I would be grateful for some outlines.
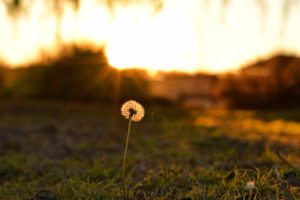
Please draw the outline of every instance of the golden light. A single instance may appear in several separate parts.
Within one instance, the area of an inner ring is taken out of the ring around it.
[[[200,51],[197,33],[194,29],[192,22],[193,22],[193,15],[187,15],[185,12],[189,10],[181,7],[171,6],[167,7],[161,12],[154,14],[145,6],[137,6],[126,9],[122,9],[117,12],[116,19],[112,25],[112,28],[107,41],[106,51],[110,64],[121,69],[131,67],[142,67],[152,71],[161,70],[167,71],[174,70],[194,71],[199,67],[198,58]]]
[[[61,50],[70,45],[74,45],[91,48],[97,50],[104,48],[110,64],[118,69],[131,68],[142,68],[154,72],[159,70],[168,71],[178,71],[193,72],[197,71],[220,72],[239,68],[241,64],[248,62],[258,57],[269,55],[280,49],[286,52],[300,52],[300,42],[297,38],[300,34],[300,30],[296,24],[300,19],[299,12],[291,12],[291,20],[287,21],[286,36],[281,38],[278,28],[281,22],[280,9],[282,5],[279,1],[270,4],[268,15],[262,20],[260,11],[254,1],[233,1],[226,8],[225,20],[220,20],[221,1],[212,1],[209,6],[205,6],[202,0],[164,0],[162,9],[155,10],[152,5],[152,1],[131,1],[127,4],[115,3],[113,9],[102,1],[92,0],[86,1],[80,0],[77,9],[71,1],[61,1],[59,12],[53,9],[53,2],[37,0],[28,1],[22,0],[27,6],[26,11],[13,17],[9,15],[7,8],[2,1],[0,5],[0,22],[1,26],[0,51],[0,60],[14,67],[55,58],[60,55]],[[262,31],[261,25],[262,21],[265,25]]]

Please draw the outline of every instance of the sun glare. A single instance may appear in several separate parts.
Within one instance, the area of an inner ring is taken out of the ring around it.
[[[227,8],[224,20],[220,20],[220,13],[221,1],[212,1],[209,6],[204,6],[203,1],[195,0],[186,1],[178,0],[164,0],[162,9],[154,10],[149,1],[133,2],[126,4],[115,4],[112,11],[103,1],[94,0],[86,1],[80,0],[78,9],[69,1],[63,1],[60,5],[61,11],[56,13],[50,1],[32,0],[25,13],[21,13],[15,16],[10,16],[3,2],[0,5],[0,21],[1,27],[0,50],[0,60],[13,67],[42,61],[46,58],[56,58],[64,47],[72,44],[97,49],[104,49],[109,61],[112,66],[120,69],[131,68],[139,68],[146,69],[152,72],[158,71],[178,71],[193,72],[197,71],[220,72],[236,69],[242,64],[258,57],[265,56],[279,49],[287,51],[300,52],[300,42],[296,37],[300,34],[300,30],[296,28],[295,23],[300,20],[300,16],[292,12],[292,20],[287,23],[288,27],[294,27],[287,29],[286,40],[279,40],[280,36],[277,34],[280,20],[280,9],[281,5],[279,1],[271,4],[268,15],[264,20],[264,31],[261,30],[260,22],[262,21],[261,16],[254,1],[233,1]]]
[[[121,8],[121,10],[117,12],[116,19],[112,25],[112,28],[107,41],[106,52],[111,65],[121,69],[131,67],[139,67],[146,68],[150,70],[165,70],[163,71],[178,70],[192,71],[199,68],[198,57],[200,53],[199,42],[197,36],[197,31],[191,29],[193,26],[193,15],[187,15],[185,12],[189,9],[181,8],[183,7],[170,6],[166,8],[161,12],[154,14],[146,6],[140,7],[136,6],[126,10]]]

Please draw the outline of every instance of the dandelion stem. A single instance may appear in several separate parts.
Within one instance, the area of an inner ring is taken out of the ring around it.
[[[127,153],[129,140],[131,127],[131,121],[132,123],[131,117],[129,120],[128,129],[126,141],[125,150],[123,162],[122,173],[123,190],[124,198],[126,197],[126,188],[125,175],[126,163]]]

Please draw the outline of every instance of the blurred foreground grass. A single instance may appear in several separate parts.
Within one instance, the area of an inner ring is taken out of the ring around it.
[[[204,111],[196,110],[186,111],[175,107],[146,105],[146,117],[142,122],[133,124],[133,129],[129,147],[128,167],[129,199],[300,199],[300,111],[237,111],[215,110]],[[127,127],[127,122],[119,114],[119,105],[91,105],[61,102],[12,102],[8,103],[2,102],[0,108],[0,199],[7,200],[18,199],[37,200],[98,199],[122,199],[122,188],[120,178],[120,172]],[[250,190],[245,188],[247,181],[255,181],[255,188]]]

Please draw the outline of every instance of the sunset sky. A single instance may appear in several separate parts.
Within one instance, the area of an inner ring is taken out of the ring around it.
[[[164,0],[162,6],[158,9],[150,0],[132,1],[127,4],[115,3],[112,10],[104,1],[91,0],[87,1],[80,0],[78,9],[69,1],[62,1],[59,14],[52,7],[47,0],[23,0],[24,12],[9,13],[7,8],[1,0],[0,5],[0,60],[13,67],[22,66],[32,63],[42,61],[46,58],[56,58],[64,47],[72,44],[97,50],[105,47],[105,52],[111,65],[118,68],[138,67],[148,69],[152,71],[160,70],[196,71],[221,72],[235,69],[256,59],[271,55],[277,52],[283,52],[296,55],[300,55],[300,1],[290,0],[292,3],[286,19],[284,17],[283,0],[267,0],[263,1],[251,0],[230,0],[229,4],[224,7],[221,0],[210,1],[204,0]],[[258,2],[265,2],[265,9]]]

